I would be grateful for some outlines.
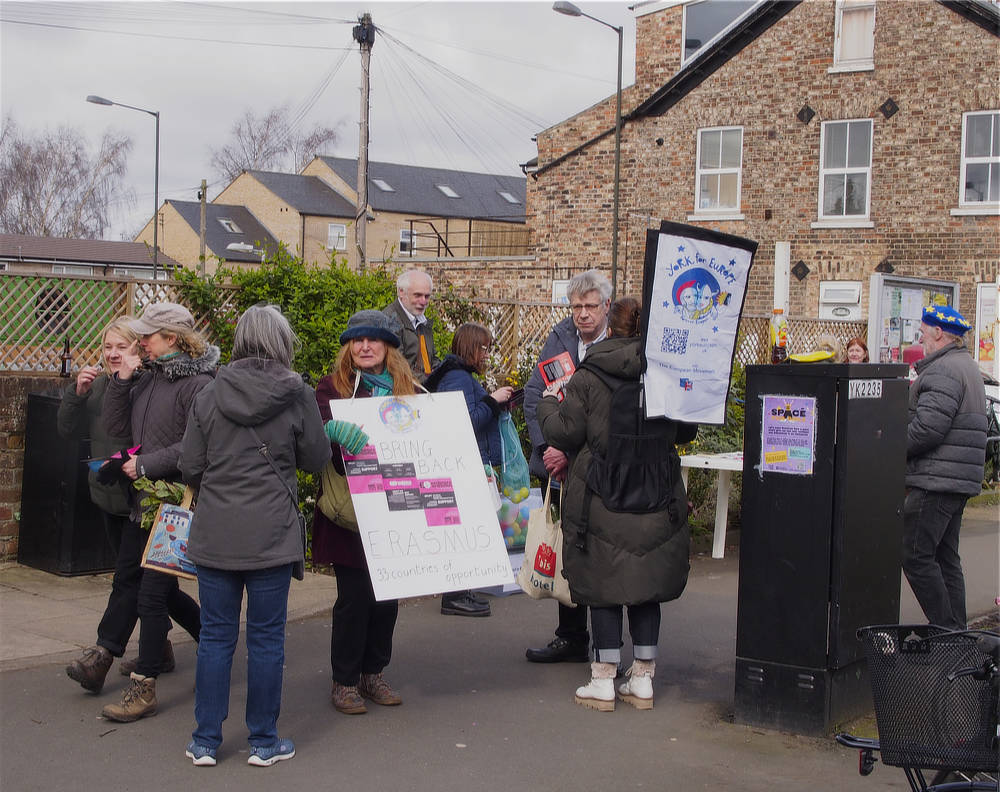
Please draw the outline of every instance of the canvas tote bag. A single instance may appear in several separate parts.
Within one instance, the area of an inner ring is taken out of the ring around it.
[[[517,577],[517,582],[524,592],[534,599],[552,598],[569,607],[575,606],[571,598],[568,581],[563,577],[563,545],[560,521],[553,521],[551,514],[551,478],[542,506],[530,512],[526,537],[524,559]],[[560,488],[560,508],[562,496],[562,488]]]

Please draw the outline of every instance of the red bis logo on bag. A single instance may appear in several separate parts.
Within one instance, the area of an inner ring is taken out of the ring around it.
[[[540,543],[535,557],[534,570],[543,576],[553,578],[556,564],[556,554],[552,547],[545,543]]]

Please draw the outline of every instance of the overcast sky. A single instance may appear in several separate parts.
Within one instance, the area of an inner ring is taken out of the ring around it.
[[[368,10],[385,35],[377,38],[372,55],[371,160],[519,175],[518,164],[536,156],[532,135],[615,92],[617,40],[614,32],[590,20],[556,14],[548,2],[381,3],[221,2],[4,2],[0,3],[0,109],[24,130],[37,131],[66,124],[82,130],[94,148],[104,131],[112,129],[132,137],[128,182],[136,199],[131,207],[123,205],[107,238],[136,232],[153,212],[154,121],[150,116],[127,109],[85,103],[88,94],[161,112],[159,199],[194,200],[202,177],[210,181],[210,199],[225,186],[210,169],[210,149],[227,143],[233,122],[250,107],[261,113],[286,103],[293,111],[309,108],[301,127],[338,126],[339,139],[326,154],[354,157],[358,152],[360,56],[351,34],[359,14]],[[625,28],[623,86],[634,82],[635,16],[626,3],[579,3],[583,11]]]

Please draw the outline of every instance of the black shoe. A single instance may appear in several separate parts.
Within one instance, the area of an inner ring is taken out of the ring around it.
[[[582,644],[572,643],[562,637],[557,637],[544,648],[530,648],[526,650],[526,657],[529,662],[544,663],[569,662],[589,662],[591,658],[588,644]]]
[[[468,596],[475,602],[482,605],[489,605],[489,600],[475,592],[468,592]]]
[[[445,615],[452,615],[478,617],[487,617],[491,615],[491,609],[489,604],[479,602],[472,597],[466,591],[458,595],[446,595],[442,597],[441,606],[441,613]]]

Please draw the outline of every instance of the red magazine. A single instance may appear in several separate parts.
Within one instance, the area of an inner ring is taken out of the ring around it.
[[[547,388],[556,383],[563,386],[575,372],[575,366],[569,353],[564,351],[558,355],[540,362],[539,367],[542,378]],[[563,396],[562,391],[557,396],[561,402]]]

